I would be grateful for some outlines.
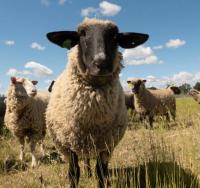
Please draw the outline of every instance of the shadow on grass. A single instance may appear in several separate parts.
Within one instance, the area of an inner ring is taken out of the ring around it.
[[[143,165],[140,165],[136,167],[117,168],[111,169],[109,171],[110,175],[112,178],[113,184],[117,186],[114,187],[121,188],[127,188],[131,187],[144,188],[167,188],[171,187],[184,188],[199,188],[200,186],[199,181],[196,175],[193,174],[190,170],[184,169],[179,165],[175,162],[150,162]]]
[[[61,157],[60,154],[55,151],[52,152],[44,156],[39,159],[40,163],[45,164],[59,164],[64,163],[64,162]]]
[[[3,161],[0,161],[0,174],[6,174],[10,172],[14,172],[12,173],[16,172],[23,171],[27,170],[28,166],[26,163],[19,160],[11,159],[7,159]]]
[[[7,159],[3,161],[0,161],[0,174],[3,174],[14,173],[27,170],[29,167],[27,163],[29,160],[24,161],[24,162],[19,160],[13,159]],[[57,164],[64,163],[60,156],[57,152],[52,152],[40,158],[39,159],[39,164],[46,164],[44,165]]]

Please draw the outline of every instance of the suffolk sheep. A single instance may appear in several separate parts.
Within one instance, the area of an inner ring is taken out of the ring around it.
[[[122,67],[121,63],[122,57],[117,49],[119,45],[124,48],[133,48],[147,41],[148,35],[136,33],[120,33],[117,26],[111,21],[86,18],[78,27],[77,31],[64,31],[48,33],[47,36],[50,41],[64,48],[70,49],[67,67],[55,81],[46,114],[46,119],[48,128],[58,149],[69,159],[69,168],[68,175],[70,183],[70,187],[77,187],[80,175],[80,169],[78,162],[78,158],[90,158],[94,157],[97,159],[96,170],[98,181],[98,187],[104,187],[106,178],[108,183],[108,162],[114,148],[124,135],[127,125],[127,110],[125,104],[125,97],[119,79],[119,74]]]
[[[152,129],[152,127],[154,116],[165,116],[168,121],[170,120],[170,116],[172,117],[175,122],[176,110],[176,102],[174,93],[175,94],[180,94],[180,89],[174,86],[169,87],[166,89],[159,89],[153,90],[145,88],[145,84],[146,80],[140,79],[131,79],[133,80],[128,80],[127,83],[131,86],[133,94],[134,94],[134,99],[135,111],[144,117],[148,117],[150,126]]]
[[[37,81],[31,81],[25,78],[21,78],[11,77],[11,82],[9,86],[7,94],[5,119],[4,119],[6,127],[11,131],[18,140],[20,144],[20,160],[23,160],[24,156],[24,152],[25,138],[27,137],[30,144],[30,148],[32,156],[32,162],[31,166],[34,167],[37,165],[37,161],[35,153],[35,148],[37,143],[40,143],[43,147],[42,142],[45,136],[46,131],[45,116],[45,112],[49,99],[48,95],[42,93],[38,93],[36,87]]]
[[[193,97],[193,99],[199,103],[200,105],[200,91],[199,91],[195,89],[191,89],[189,92],[189,95]]]

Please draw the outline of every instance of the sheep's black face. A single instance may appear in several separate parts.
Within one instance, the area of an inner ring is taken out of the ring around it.
[[[131,87],[132,92],[136,94],[139,94],[141,89],[142,89],[146,86],[143,84],[147,81],[146,80],[142,80],[138,79],[138,80],[127,81],[127,82]]]
[[[117,46],[117,40],[116,38],[118,33],[118,29],[116,26],[112,25],[108,26],[102,25],[98,24],[100,25],[92,25],[88,27],[79,26],[78,31],[80,38],[79,46],[82,62],[84,65],[89,74],[93,76],[107,76],[112,74],[114,65],[114,60],[116,56],[118,44]]]
[[[140,79],[138,82],[134,83],[132,88],[132,92],[138,94],[140,89],[141,83],[142,83]]]

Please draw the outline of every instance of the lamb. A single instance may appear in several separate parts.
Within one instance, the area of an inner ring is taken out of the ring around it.
[[[24,152],[25,138],[27,137],[29,142],[32,156],[32,162],[31,166],[34,167],[37,165],[37,161],[35,153],[36,143],[40,143],[43,148],[42,142],[45,136],[46,132],[45,115],[45,111],[49,100],[49,96],[43,93],[38,93],[36,87],[37,81],[31,81],[25,78],[21,78],[11,77],[11,83],[8,89],[6,104],[6,111],[4,120],[6,126],[13,134],[18,140],[20,144],[20,160],[23,160],[24,156]]]
[[[195,89],[191,89],[189,92],[189,95],[193,97],[193,99],[199,103],[200,105],[200,92],[199,91]]]
[[[108,184],[108,162],[115,146],[119,143],[125,132],[127,125],[127,110],[125,104],[125,99],[123,90],[119,80],[119,74],[122,67],[121,62],[122,56],[117,52],[118,45],[124,48],[133,48],[147,41],[148,35],[136,33],[120,33],[117,26],[113,22],[95,19],[86,18],[78,27],[78,31],[68,31],[54,32],[47,34],[48,39],[52,42],[58,45],[69,49],[72,48],[70,52],[67,67],[63,72],[55,81],[46,113],[46,120],[48,129],[57,147],[69,161],[69,168],[68,175],[70,183],[70,187],[77,187],[80,175],[80,168],[78,164],[78,159],[82,158],[86,159],[95,157],[97,158],[96,169],[99,187],[105,187],[105,176]]]
[[[126,82],[130,85],[131,85],[133,94],[134,94],[134,99],[135,111],[140,114],[140,115],[145,117],[147,116],[149,120],[150,126],[152,129],[153,120],[154,116],[159,116],[157,115],[165,116],[168,121],[170,120],[170,116],[172,117],[175,122],[176,110],[176,106],[175,95],[173,94],[180,94],[180,89],[174,86],[171,86],[166,89],[159,89],[155,90],[147,89],[145,88],[145,84],[146,80],[138,79],[133,79]]]

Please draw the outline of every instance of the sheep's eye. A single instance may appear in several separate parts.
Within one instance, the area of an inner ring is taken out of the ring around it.
[[[83,28],[81,31],[80,29],[80,36],[86,36],[86,32]]]

